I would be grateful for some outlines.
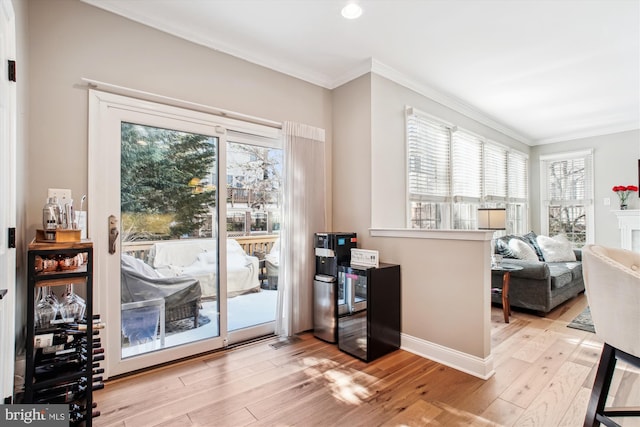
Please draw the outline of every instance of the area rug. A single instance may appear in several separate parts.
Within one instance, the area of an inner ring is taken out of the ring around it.
[[[590,311],[590,307],[587,306],[580,315],[579,315],[571,322],[566,326],[568,327],[586,331],[590,332],[595,333],[595,330]]]

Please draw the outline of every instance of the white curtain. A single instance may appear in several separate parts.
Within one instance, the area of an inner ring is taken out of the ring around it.
[[[286,121],[283,125],[284,147],[284,224],[281,241],[277,315],[276,324],[276,334],[288,336],[313,328],[313,279],[315,272],[315,258],[313,244],[313,233],[325,231],[326,221],[325,182],[325,130]]]

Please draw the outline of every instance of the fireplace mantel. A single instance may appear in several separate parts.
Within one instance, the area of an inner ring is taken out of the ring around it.
[[[616,210],[612,212],[617,216],[619,227],[621,234],[621,248],[631,250],[635,252],[640,252],[640,209],[635,209],[633,210]]]

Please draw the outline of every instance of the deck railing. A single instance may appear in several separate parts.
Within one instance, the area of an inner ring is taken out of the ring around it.
[[[238,242],[244,250],[246,254],[251,255],[258,253],[268,254],[279,236],[280,235],[270,235],[243,236],[235,237],[230,237]],[[138,241],[122,242],[122,253],[125,253],[139,259],[146,261],[148,260],[149,252],[155,243],[162,242],[166,242],[166,240],[160,241]]]

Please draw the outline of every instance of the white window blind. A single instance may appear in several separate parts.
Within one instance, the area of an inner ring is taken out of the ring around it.
[[[524,154],[513,151],[508,152],[508,196],[510,201],[517,202],[526,202],[528,199],[528,158]]]
[[[542,232],[549,235],[564,234],[577,248],[593,241],[594,227],[593,184],[593,156],[591,150],[574,152],[540,156],[541,184],[541,218]]]
[[[590,194],[588,197],[588,188],[586,178],[586,172],[588,167],[587,158],[579,158],[548,161],[546,170],[547,176],[547,193],[550,204],[558,205],[579,203],[584,204],[590,199]]]
[[[452,134],[452,192],[453,200],[457,202],[467,201],[468,202],[480,202],[482,195],[482,143],[479,138],[469,133],[458,130]]]
[[[484,146],[484,192],[486,201],[505,201],[507,196],[507,175],[508,171],[507,156],[507,150],[497,145],[486,143]]]
[[[414,201],[442,201],[449,195],[450,175],[450,163],[449,128],[441,123],[416,114],[408,114],[407,119],[408,178],[408,183],[410,199]]]
[[[444,228],[465,229],[476,228],[477,208],[482,207],[507,207],[509,233],[526,233],[528,213],[528,155],[486,140],[481,136],[457,127],[411,108],[407,108],[406,122],[407,128],[407,181],[408,195],[407,218],[410,228],[440,229]]]

